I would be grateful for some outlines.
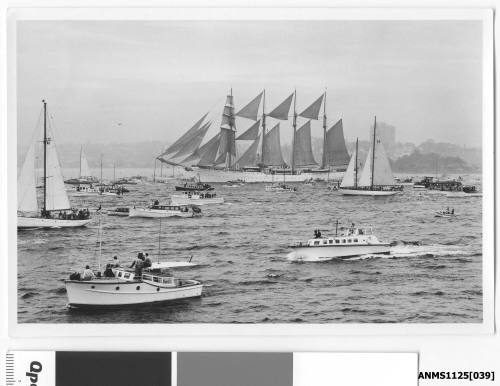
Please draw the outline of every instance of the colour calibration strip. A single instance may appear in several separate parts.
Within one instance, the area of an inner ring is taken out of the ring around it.
[[[414,353],[283,353],[261,352],[191,352],[187,353],[153,352],[115,352],[63,351],[11,351],[6,354],[6,386],[311,386],[348,386],[362,384],[393,386],[417,386],[418,355]]]

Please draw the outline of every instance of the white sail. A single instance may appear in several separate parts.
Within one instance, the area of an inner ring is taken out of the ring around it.
[[[47,169],[46,173],[47,177],[46,182],[46,210],[50,211],[53,210],[69,209],[71,208],[65,188],[61,169],[55,145],[53,140],[49,139],[49,142],[46,147],[47,155]]]
[[[373,159],[373,144],[371,145],[359,182],[359,187],[369,187],[373,185],[394,185],[394,179],[392,173],[391,167],[381,140],[378,137],[375,142],[375,156]],[[372,160],[374,160],[373,175],[373,181],[372,178]]]
[[[80,178],[84,177],[88,177],[92,176],[88,162],[84,152],[83,147],[81,147],[80,156]]]
[[[352,155],[347,169],[345,173],[340,186],[341,188],[348,187],[352,187],[356,186],[355,182],[356,174],[356,168],[357,156],[356,151],[355,149]]]
[[[18,211],[25,212],[37,212],[38,210],[36,190],[35,161],[35,144],[33,143],[29,148],[25,158],[25,160],[18,178]]]

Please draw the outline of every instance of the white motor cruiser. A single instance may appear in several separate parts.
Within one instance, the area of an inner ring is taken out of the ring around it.
[[[217,197],[216,193],[211,192],[207,191],[186,191],[181,194],[173,194],[171,197],[171,205],[198,205],[223,204],[225,199],[221,197]]]
[[[347,259],[357,256],[375,254],[390,254],[390,244],[379,241],[377,237],[373,234],[371,229],[356,228],[352,226],[340,234],[333,237],[323,237],[318,229],[314,232],[316,237],[305,242],[298,242],[290,246],[294,250],[286,256],[290,261],[309,262],[317,262],[328,261],[334,259]]]
[[[83,279],[79,273],[72,273],[69,280],[65,280],[65,284],[69,306],[77,308],[122,306],[155,303],[202,296],[202,283],[198,280],[178,278],[173,275],[172,270],[178,268],[192,267],[197,265],[191,262],[191,256],[188,261],[152,262],[149,267],[143,269],[124,267],[117,267],[107,263],[105,272],[97,271],[87,275],[87,270]],[[99,232],[98,236],[99,252],[99,267],[101,262],[102,230],[101,221],[99,221]],[[161,256],[161,220],[160,218],[159,245],[158,256]]]
[[[129,217],[161,218],[170,217],[181,217],[185,218],[190,217],[200,217],[202,214],[200,208],[194,205],[178,205],[180,204],[162,205],[156,200],[154,203],[146,208],[129,208]]]
[[[133,305],[162,302],[188,298],[201,297],[203,284],[197,280],[187,279],[182,279],[174,277],[170,270],[182,267],[191,267],[197,265],[189,262],[163,262],[152,264],[152,267],[144,270],[141,276],[137,277],[133,269],[123,268],[113,268],[114,277],[97,277],[91,280],[65,280],[69,307],[103,307]]]
[[[270,192],[296,192],[298,188],[282,183],[273,183],[273,184],[265,186],[265,191]]]

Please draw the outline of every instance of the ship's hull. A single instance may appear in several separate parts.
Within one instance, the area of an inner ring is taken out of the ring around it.
[[[191,211],[185,212],[176,211],[172,210],[163,210],[143,208],[130,208],[128,216],[131,217],[156,218],[179,217],[186,218],[198,216],[195,214]],[[172,205],[178,205],[177,203]]]
[[[389,190],[386,191],[382,190],[373,190],[349,189],[339,188],[338,190],[341,194],[346,195],[368,196],[391,196],[401,192],[396,190],[395,191]]]
[[[199,177],[202,182],[211,183],[224,183],[228,181],[240,179],[248,183],[270,182],[278,181],[283,179],[283,175],[279,174],[272,175],[274,174],[251,171],[232,171],[205,169],[200,169],[190,172],[184,171],[182,175],[179,178]],[[318,180],[337,179],[341,179],[344,173],[342,172],[306,172],[308,173],[294,174],[286,174],[285,178],[286,183],[295,182],[303,182],[312,178]]]
[[[197,205],[195,206],[212,205],[223,204],[224,202],[224,198],[205,198],[201,199],[197,198],[189,198],[182,196],[171,195],[171,205]]]
[[[81,227],[86,225],[91,222],[91,219],[73,220],[56,219],[52,218],[28,217],[18,216],[17,229],[43,228],[66,228]]]
[[[194,280],[183,280],[187,284],[180,287],[163,287],[144,282],[134,281],[121,281],[114,279],[107,280],[102,279],[87,281],[77,281],[69,280],[65,282],[69,306],[74,307],[104,307],[134,305],[143,304],[164,302],[169,301],[196,297],[200,297],[202,293],[202,284]]]
[[[292,252],[288,254],[288,260],[303,262],[315,262],[328,261],[334,259],[348,259],[356,256],[376,254],[390,254],[390,245],[382,243],[381,244],[361,245],[324,246],[314,247],[296,247]]]

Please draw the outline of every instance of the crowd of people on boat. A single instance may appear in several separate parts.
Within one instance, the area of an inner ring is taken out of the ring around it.
[[[70,210],[58,211],[57,217],[51,212],[43,209],[41,213],[42,217],[51,219],[56,218],[64,220],[84,220],[90,218],[90,213],[89,209],[82,209],[78,210],[78,209],[73,208]]]
[[[91,269],[89,265],[86,265],[82,273],[75,272],[70,275],[70,280],[76,280],[87,281],[95,279],[97,277],[102,277],[111,278],[115,276],[113,269],[122,267],[119,260],[115,254],[110,262],[107,263],[103,272],[98,272],[97,274]],[[138,252],[137,259],[133,261],[131,265],[130,265],[125,268],[134,268],[134,278],[140,279],[142,275],[144,269],[149,269],[152,265],[152,261],[148,253]]]

